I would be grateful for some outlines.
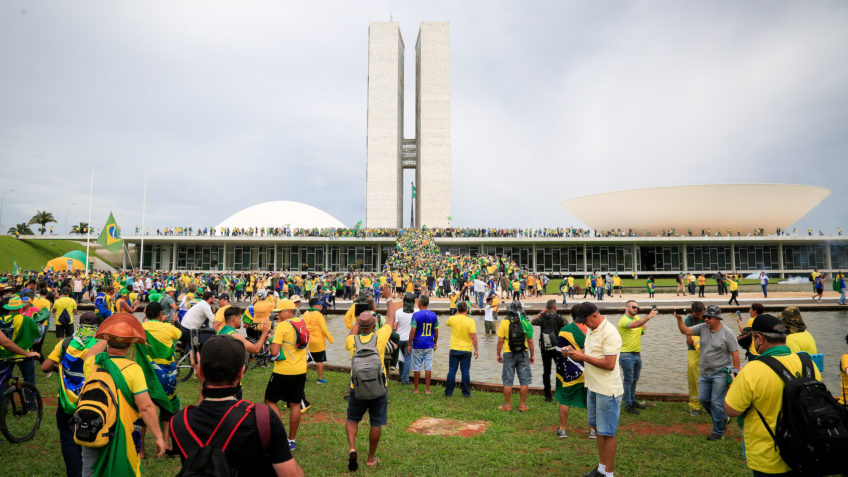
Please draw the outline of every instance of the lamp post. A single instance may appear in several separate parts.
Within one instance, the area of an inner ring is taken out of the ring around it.
[[[5,197],[8,193],[15,191],[15,189],[10,189],[5,192],[4,192],[0,198],[0,226],[2,226],[2,214]],[[2,235],[6,233],[4,230],[0,229],[0,235]]]
[[[70,233],[69,232],[68,223],[68,219],[69,211],[72,206],[76,205],[76,203],[70,203],[66,209],[65,220],[65,226],[66,234]]]

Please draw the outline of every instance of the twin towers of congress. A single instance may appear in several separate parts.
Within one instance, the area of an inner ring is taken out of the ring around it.
[[[450,169],[451,165],[450,112],[450,35],[448,22],[425,22],[421,24],[416,44],[415,91],[415,138],[404,138],[404,61],[405,45],[397,22],[371,22],[369,27],[366,196],[366,226],[373,228],[401,228],[403,224],[403,169],[415,169],[415,209],[413,226],[445,227],[450,225],[451,207]]]

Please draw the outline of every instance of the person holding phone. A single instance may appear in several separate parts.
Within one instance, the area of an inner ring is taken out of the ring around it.
[[[643,317],[638,316],[639,308],[637,300],[628,300],[625,305],[625,312],[619,320],[617,328],[622,340],[621,350],[619,360],[623,375],[625,412],[635,415],[639,414],[639,409],[644,409],[644,405],[637,402],[635,396],[635,388],[640,376],[642,366],[641,349],[641,337],[646,331],[646,323],[658,314],[657,308],[653,307],[650,313]]]

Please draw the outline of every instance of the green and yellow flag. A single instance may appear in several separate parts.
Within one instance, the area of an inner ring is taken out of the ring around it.
[[[110,212],[107,222],[98,238],[97,242],[111,252],[116,253],[120,251],[123,246],[123,240],[121,239],[119,230],[112,213]]]

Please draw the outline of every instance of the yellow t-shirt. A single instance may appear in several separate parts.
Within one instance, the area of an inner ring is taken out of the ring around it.
[[[344,318],[347,329],[352,329],[356,321],[355,310],[355,304],[352,304],[345,314]]]
[[[305,374],[307,371],[307,350],[303,349],[299,350],[295,348],[296,339],[296,335],[293,324],[281,322],[276,326],[272,344],[281,344],[281,354],[285,355],[286,360],[277,360],[274,365],[274,373],[285,375],[294,375]],[[301,318],[293,318],[285,321],[299,320]]]
[[[738,282],[735,281],[731,279],[732,280],[728,280],[729,290],[730,291],[738,291]]]
[[[335,342],[333,337],[327,328],[325,319],[322,313],[316,310],[311,310],[303,314],[303,319],[306,323],[309,333],[308,351],[313,352],[321,352],[326,350],[326,346],[325,339],[333,343]]]
[[[214,317],[213,324],[215,325],[219,325],[219,323],[222,327],[225,322],[224,312],[232,305],[225,305],[227,306],[220,307],[217,311]],[[254,309],[255,311],[255,306]]]
[[[817,347],[813,337],[808,331],[806,331],[791,334],[786,337],[786,344],[793,353],[804,352],[811,354],[817,354]]]
[[[574,278],[570,276],[568,278],[568,286],[573,288],[574,286]]]
[[[498,338],[503,338],[503,347],[502,352],[505,353],[511,352],[508,342],[509,330],[509,319],[502,319],[498,325],[497,334]],[[528,345],[529,350],[529,339],[527,339],[525,334],[525,344]]]
[[[706,279],[704,275],[702,275],[698,277],[698,285],[701,286],[705,285],[706,283]]]
[[[632,318],[625,314],[621,316],[617,326],[618,331],[621,336],[622,340],[621,352],[641,352],[641,336],[645,329],[641,327],[629,328],[627,325],[632,322],[640,319],[638,315]]]
[[[747,364],[739,373],[729,388],[725,400],[726,404],[736,411],[745,412],[743,425],[746,456],[748,467],[761,472],[778,474],[788,472],[790,469],[780,457],[772,439],[753,407],[763,415],[771,429],[775,429],[778,415],[781,409],[784,385],[783,380],[766,364],[758,360]],[[802,372],[801,360],[794,354],[774,357],[793,374]],[[816,379],[821,380],[821,375],[814,365]]]
[[[751,355],[754,356],[759,356],[759,353],[756,351],[756,347],[752,336],[751,343],[748,350]],[[747,328],[751,328],[753,326],[753,322],[755,318],[749,318],[749,319],[746,323],[745,327]]]
[[[451,309],[455,309],[456,307],[457,295],[450,295],[449,299],[450,301],[449,308]]]
[[[473,343],[471,339],[471,334],[476,334],[476,324],[473,319],[464,314],[457,314],[449,317],[445,323],[446,326],[451,327],[450,345],[449,349],[459,351],[473,351]]]
[[[53,305],[53,309],[54,313],[57,318],[60,316],[63,311],[67,311],[70,316],[70,323],[73,324],[73,316],[74,312],[77,308],[77,304],[74,299],[66,296],[56,299]]]
[[[840,363],[840,375],[842,391],[839,401],[843,404],[848,404],[848,353],[842,355]]]
[[[32,301],[33,306],[34,306],[42,310],[46,309],[49,311],[51,307],[51,305],[50,301],[43,297],[40,296],[35,298]]]
[[[392,328],[388,325],[384,325],[376,331],[377,337],[377,343],[376,347],[378,351],[383,368],[384,374],[386,374],[385,363],[385,350],[392,333]],[[352,359],[355,349],[354,335],[347,335],[345,342],[345,348],[349,351]],[[359,335],[362,342],[368,342],[372,337],[374,333],[370,333],[366,335]],[[351,388],[353,388],[353,384],[351,382]]]
[[[620,287],[621,285],[621,278],[617,276],[614,276],[613,279],[613,286],[616,287]]]
[[[136,362],[122,357],[112,357],[112,361],[120,368],[129,388],[133,395],[136,395],[148,391],[148,389],[142,369]],[[95,370],[94,355],[85,360],[83,370],[87,380]]]
[[[268,321],[270,315],[275,305],[266,300],[262,301],[257,301],[254,305],[254,316],[253,320],[254,324],[259,324],[263,322]]]

